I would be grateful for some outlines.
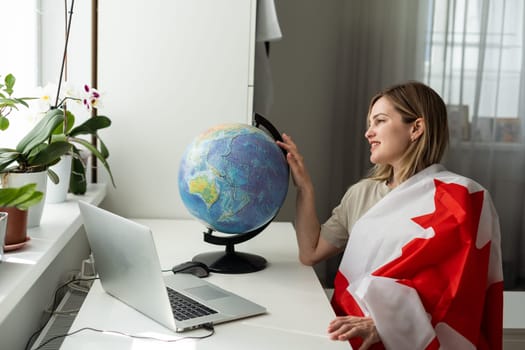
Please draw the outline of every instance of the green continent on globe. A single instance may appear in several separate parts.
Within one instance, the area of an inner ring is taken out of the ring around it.
[[[213,180],[210,181],[206,175],[201,175],[193,178],[189,181],[188,185],[190,193],[194,194],[199,195],[206,204],[208,208],[216,202],[219,196],[219,193],[217,189]]]

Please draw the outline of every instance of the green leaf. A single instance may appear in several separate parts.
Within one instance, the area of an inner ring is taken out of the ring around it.
[[[17,207],[27,201],[32,195],[36,189],[36,184],[32,183],[30,184],[29,184],[19,188],[15,188],[16,190],[16,196],[14,196],[8,204],[7,202],[7,206],[12,206]]]
[[[2,116],[0,116],[0,130],[4,131],[4,130],[8,129],[9,125],[9,121],[6,117]]]
[[[27,210],[32,206],[37,204],[42,200],[44,196],[42,192],[36,191],[23,203],[17,205],[17,208],[21,210]]]
[[[18,188],[3,188],[1,189],[0,190],[0,207],[6,207],[8,203],[10,203],[17,198],[18,192]]]
[[[41,143],[32,148],[29,153],[20,157],[19,162],[21,161],[27,163],[28,163],[48,146],[47,145],[46,143]]]
[[[96,134],[97,130],[109,127],[111,125],[111,121],[108,117],[102,116],[96,116],[88,119],[82,124],[72,130],[69,135],[74,137],[74,136],[90,134]]]
[[[10,165],[20,157],[20,153],[15,150],[9,149],[7,149],[3,148],[5,149],[0,149],[0,171],[3,171]]]
[[[58,184],[59,182],[59,176],[50,168],[47,169],[47,174],[49,178],[54,184]]]
[[[18,188],[4,188],[0,189],[0,206],[5,207],[15,207],[21,210],[25,210],[41,201],[43,198],[43,193],[36,190],[36,184],[32,183]]]
[[[99,150],[94,147],[91,143],[83,139],[79,138],[71,138],[71,142],[72,141],[80,144],[89,150],[92,154],[96,156],[98,160],[100,160],[108,172],[109,175],[113,186],[116,187],[112,173],[110,169],[110,167],[103,154],[99,152]]]
[[[85,172],[86,171],[77,149],[74,150],[77,156],[73,157],[72,162],[72,169],[69,187],[69,191],[74,194],[85,194],[87,188],[87,184]]]
[[[18,109],[16,105],[17,103],[15,99],[7,98],[0,98],[0,106],[5,107],[11,108]]]
[[[10,96],[13,92],[13,88],[16,81],[16,79],[12,74],[8,74],[5,78],[5,90]]]
[[[51,143],[56,142],[62,141],[67,142],[68,140],[67,136],[63,134],[56,134],[51,136]]]
[[[35,98],[14,98],[14,100],[16,103],[24,105],[25,107],[29,107],[28,103],[24,100],[28,100],[33,99]]]
[[[68,110],[66,112],[66,118],[65,122],[62,123],[57,126],[53,132],[53,135],[67,134],[72,128],[73,127],[75,122],[75,118],[73,114]],[[64,133],[64,124],[66,124],[66,130]]]
[[[36,146],[43,143],[47,140],[58,125],[63,122],[64,118],[62,110],[55,109],[49,111],[39,123],[20,141],[16,148],[20,153],[27,154]]]
[[[51,165],[59,161],[61,156],[69,152],[72,146],[68,142],[61,141],[48,144],[44,144],[41,148],[38,153],[34,154],[31,158],[28,158],[28,163],[30,166],[43,165]]]
[[[104,142],[99,138],[98,139],[98,140],[100,144],[100,150],[102,155],[106,160],[109,156],[109,151],[106,146]]]

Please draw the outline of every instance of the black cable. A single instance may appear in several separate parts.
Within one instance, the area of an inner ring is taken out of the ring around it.
[[[28,350],[30,345],[32,344],[34,337],[38,335],[45,327],[53,315],[55,311],[58,306],[57,300],[58,294],[62,289],[66,287],[70,284],[74,282],[89,281],[93,281],[99,278],[78,279],[74,277],[72,279],[59,286],[55,291],[53,299],[53,303],[51,309],[51,311],[49,317],[38,330],[33,333],[28,340],[24,349]]]
[[[150,340],[154,340],[169,343],[177,342],[177,341],[189,339],[195,339],[199,340],[207,338],[212,336],[215,332],[214,328],[212,324],[207,324],[202,327],[210,331],[208,334],[201,336],[188,336],[180,338],[172,339],[163,339],[147,336],[142,336],[129,334],[119,331],[103,330],[90,327],[84,327],[74,331],[68,333],[55,336],[49,339],[33,350],[37,350],[40,349],[44,346],[57,339],[64,338],[68,336],[74,335],[83,331],[90,331],[102,333],[111,333],[128,337],[135,339]]]
[[[84,327],[75,331],[55,336],[47,340],[34,349],[35,350],[39,349],[54,340],[76,334],[83,331],[88,330],[104,333],[112,333],[122,335],[136,339],[155,340],[167,342],[174,342],[186,339],[204,339],[212,336],[215,332],[213,324],[209,323],[201,326],[211,332],[209,334],[202,336],[190,336],[168,340],[157,338],[144,336],[132,335],[117,331],[106,330],[102,330],[90,327]],[[70,281],[66,282],[58,287],[54,292],[53,301],[49,318],[44,322],[43,326],[33,333],[28,340],[24,349],[28,350],[33,341],[33,338],[39,334],[45,327],[55,312],[58,306],[58,302],[57,298],[60,291],[64,288],[75,282],[93,281],[99,279],[98,277],[85,279],[78,279],[74,276]],[[173,270],[169,269],[170,270],[161,270],[164,272],[170,272]]]
[[[67,51],[70,33],[71,28],[71,24],[73,12],[74,4],[74,0],[72,0],[71,7],[69,11],[69,18],[68,22],[66,26],[66,35],[62,60],[59,80],[58,85],[57,94],[54,107],[58,107],[57,104],[58,104],[60,92],[64,70],[65,63],[67,58]],[[66,11],[67,9],[67,1],[66,3]]]

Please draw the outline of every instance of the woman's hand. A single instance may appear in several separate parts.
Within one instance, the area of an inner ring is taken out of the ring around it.
[[[358,350],[365,350],[374,344],[381,341],[374,322],[372,318],[368,317],[342,316],[336,318],[329,324],[328,331],[330,339],[335,340],[347,341],[352,338],[357,337],[361,337],[364,341]]]
[[[277,141],[278,145],[287,152],[287,161],[290,167],[291,172],[294,183],[299,189],[304,189],[312,185],[310,177],[304,163],[304,160],[301,154],[300,154],[296,145],[293,141],[291,137],[284,133],[282,134],[283,142]]]

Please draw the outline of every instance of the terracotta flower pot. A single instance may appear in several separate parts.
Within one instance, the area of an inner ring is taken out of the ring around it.
[[[38,172],[19,173],[15,172],[3,173],[1,177],[2,185],[4,187],[19,187],[31,183],[36,183],[37,185],[36,189],[44,193],[44,199],[37,204],[30,207],[28,211],[27,227],[39,227],[45,203],[45,196],[47,185],[47,170],[43,170]]]
[[[0,207],[0,212],[4,212],[8,213],[8,217],[5,238],[5,245],[7,249],[10,246],[14,246],[22,244],[27,241],[27,225],[28,213],[27,211],[18,209],[14,207]]]

